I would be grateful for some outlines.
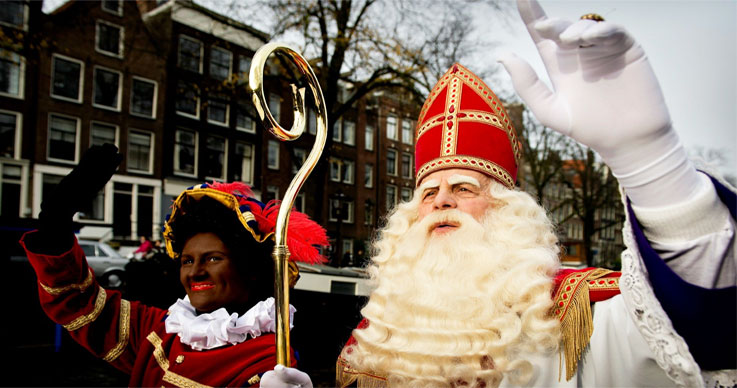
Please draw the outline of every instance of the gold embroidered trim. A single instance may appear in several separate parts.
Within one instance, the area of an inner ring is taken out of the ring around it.
[[[169,370],[170,365],[166,354],[162,346],[162,340],[153,330],[146,338],[154,347],[153,355],[157,362],[164,372],[162,379],[164,381],[179,387],[196,388],[209,388],[209,386],[201,384],[197,382],[170,371]]]
[[[458,131],[458,113],[460,113],[460,103],[462,95],[462,89],[460,85],[460,81],[457,77],[453,77],[450,83],[448,92],[446,93],[445,110],[445,115],[442,130],[443,128],[443,137],[440,142],[441,146],[440,155],[450,156],[456,154]]]
[[[363,372],[353,369],[347,361],[340,356],[339,355],[336,365],[336,386],[340,388],[344,388],[357,381],[357,388],[371,388],[386,387],[386,377],[375,374]]]
[[[579,360],[583,351],[589,343],[593,330],[593,324],[589,293],[589,281],[605,276],[614,271],[598,268],[587,271],[571,273],[563,279],[555,294],[553,300],[555,304],[553,308],[553,313],[561,322],[562,343],[561,352],[565,358],[566,370],[566,381],[570,380],[576,373]],[[559,379],[562,372],[559,365]]]
[[[603,290],[615,290],[613,291],[619,290],[619,277],[614,278],[610,278],[595,280],[590,280],[588,286],[592,290],[600,291]]]
[[[86,277],[82,283],[78,283],[65,286],[61,287],[51,287],[47,286],[40,282],[39,283],[46,292],[51,295],[58,295],[74,289],[78,290],[81,292],[85,291],[92,283],[94,277],[91,270],[88,267],[88,273]]]
[[[115,347],[110,350],[104,357],[103,360],[107,362],[111,362],[118,358],[123,352],[129,341],[130,329],[130,302],[124,299],[120,301],[119,325],[118,342]]]
[[[492,176],[504,184],[508,189],[514,189],[514,181],[506,170],[497,164],[487,160],[475,157],[463,155],[454,155],[452,156],[436,158],[427,162],[421,166],[417,173],[417,177],[416,182],[421,182],[426,175],[437,170],[456,167],[461,168],[474,169]]]
[[[101,287],[100,287],[96,298],[94,307],[92,312],[88,314],[80,316],[75,319],[67,324],[62,326],[69,331],[74,331],[96,320],[102,311],[105,305],[106,301],[106,294],[105,290]]]
[[[258,375],[254,375],[247,381],[249,385],[254,385],[261,382],[261,377]]]

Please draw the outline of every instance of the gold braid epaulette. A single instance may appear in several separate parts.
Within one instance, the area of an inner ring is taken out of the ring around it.
[[[581,355],[588,344],[593,333],[593,321],[592,317],[590,291],[600,288],[604,289],[594,280],[599,279],[613,273],[614,271],[598,268],[577,272],[572,272],[563,278],[553,297],[554,305],[552,312],[561,322],[562,345],[560,351],[565,358],[566,372],[566,380],[570,380],[575,375]],[[618,277],[616,278],[607,278],[606,282],[602,281],[607,290],[618,290]],[[559,368],[559,380],[561,373]]]

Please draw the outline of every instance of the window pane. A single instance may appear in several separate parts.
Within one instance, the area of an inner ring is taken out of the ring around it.
[[[97,145],[101,145],[106,143],[116,144],[116,127],[114,126],[97,123],[93,123],[91,129],[91,146]]]
[[[299,148],[295,148],[293,151],[294,156],[292,159],[292,173],[297,173],[298,171],[304,163],[307,157],[307,153],[305,149]]]
[[[4,157],[13,158],[15,155],[15,145],[17,122],[17,116],[13,114],[0,113],[0,156]]]
[[[56,57],[55,56],[53,65],[52,88],[52,95],[69,98],[75,100],[80,100],[80,84],[81,64]]]
[[[208,136],[205,143],[204,162],[205,175],[209,177],[220,178],[224,178],[225,139],[213,136]]]
[[[21,181],[22,167],[20,166],[9,164],[1,164],[0,168],[2,168],[3,173],[0,179],[0,197],[1,201],[0,206],[0,216],[17,218],[20,214],[21,186]]]
[[[355,145],[355,123],[351,121],[344,121],[343,126],[343,140],[344,144],[351,145]]]
[[[118,109],[119,105],[118,104],[120,73],[119,73],[97,68],[99,69],[95,69],[94,102],[95,104]]]
[[[225,101],[219,100],[208,100],[208,121],[217,123],[227,125],[228,117],[228,105]]]
[[[393,208],[397,201],[397,197],[396,188],[395,186],[387,185],[386,188],[386,209],[388,210],[392,208]]]
[[[255,133],[256,126],[256,122],[254,121],[255,113],[252,107],[252,105],[245,102],[239,103],[236,118],[236,128],[243,130],[250,133]]]
[[[179,130],[176,132],[175,145],[175,153],[174,168],[176,172],[191,174],[195,174],[195,151],[196,145],[195,140],[196,140],[194,132]]]
[[[279,95],[272,93],[271,93],[269,97],[269,108],[271,112],[273,117],[275,118],[277,122],[280,122],[280,107],[281,99]]]
[[[16,96],[20,94],[21,64],[21,58],[18,54],[5,50],[0,50],[0,93],[4,93],[11,94]]]
[[[308,130],[310,134],[315,135],[317,132],[317,120],[315,110],[309,107],[308,112]]]
[[[339,160],[335,159],[331,159],[330,162],[330,180],[333,181],[339,182],[341,177],[340,169],[341,167],[341,163]]]
[[[121,28],[107,24],[98,22],[97,26],[98,28],[98,34],[97,41],[99,50],[117,55],[120,55],[121,45],[120,46],[121,32]]]
[[[279,169],[279,143],[273,140],[269,140],[268,145],[267,163],[267,167],[274,169]]]
[[[149,117],[154,117],[154,104],[156,85],[154,82],[150,82],[138,79],[133,79],[132,84],[131,111],[133,113]]]
[[[240,181],[248,184],[252,183],[253,157],[253,145],[248,143],[237,142],[235,148],[235,161],[236,165],[234,177],[236,181]]]
[[[412,190],[409,188],[402,188],[401,191],[401,195],[402,201],[408,202],[409,201],[412,199]]]
[[[152,138],[150,133],[129,131],[128,158],[128,169],[133,170],[149,172],[150,168],[151,148]]]
[[[365,129],[365,149],[368,150],[373,150],[374,148],[374,130],[373,126],[369,126],[367,125]]]
[[[24,21],[24,8],[23,1],[4,1],[0,10],[0,22],[6,23],[12,25],[19,27],[23,27]]]
[[[198,116],[198,94],[195,86],[180,81],[178,84],[176,106],[176,111],[182,113],[193,116]]]
[[[50,158],[72,161],[76,160],[75,159],[76,128],[77,124],[76,120],[55,116],[51,116],[50,122],[49,139],[49,147],[48,154]]]
[[[373,165],[371,164],[366,164],[365,167],[364,183],[365,187],[370,188],[373,186]]]
[[[402,176],[406,178],[410,178],[411,176],[411,155],[404,153],[402,155],[402,162],[401,166],[402,172]]]
[[[102,3],[102,7],[107,10],[117,13],[121,12],[120,11],[120,4],[121,6],[120,0],[103,0]]]
[[[397,139],[397,117],[391,115],[387,117],[386,122],[387,138],[395,140]]]
[[[342,138],[342,127],[341,129],[342,124],[342,120],[341,120],[334,122],[332,133],[332,140],[336,142],[340,142]]]
[[[197,41],[188,38],[184,36],[180,36],[179,41],[179,50],[178,63],[180,68],[200,73],[201,47],[201,43]]]
[[[247,83],[251,65],[251,58],[244,56],[239,56],[239,60],[238,71],[239,71],[238,78],[238,83],[239,85]]]
[[[397,164],[397,154],[395,150],[393,150],[389,149],[388,151],[387,149],[387,174],[392,175],[396,175],[397,171],[396,172]]]
[[[220,80],[225,80],[229,78],[230,74],[230,67],[231,63],[232,55],[229,51],[221,49],[216,47],[212,47],[211,51],[210,60],[210,67],[209,71],[211,77]]]
[[[82,210],[80,208],[79,215],[80,219],[91,220],[96,220],[100,221],[104,220],[104,188],[102,188],[93,199],[91,203],[83,204]]]
[[[402,122],[402,142],[408,144],[412,144],[412,134],[411,123],[408,119],[403,119]]]

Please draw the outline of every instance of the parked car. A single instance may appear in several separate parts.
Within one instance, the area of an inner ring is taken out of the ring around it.
[[[79,240],[79,243],[85,254],[89,265],[92,269],[101,285],[107,288],[124,288],[127,279],[125,271],[125,266],[129,263],[129,259],[122,256],[114,249],[107,244],[102,242],[90,240]]]

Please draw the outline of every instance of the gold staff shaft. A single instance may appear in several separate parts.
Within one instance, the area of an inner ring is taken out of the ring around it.
[[[302,55],[287,45],[280,43],[268,43],[257,50],[252,60],[249,76],[249,86],[253,93],[253,102],[264,125],[278,138],[283,141],[293,141],[300,137],[305,130],[307,119],[304,99],[305,95],[305,88],[298,88],[295,84],[291,84],[293,100],[293,124],[290,130],[285,130],[271,114],[263,85],[263,73],[265,64],[270,54],[280,52],[290,59],[306,79],[316,105],[317,131],[315,142],[306,160],[291,182],[282,200],[277,219],[275,233],[275,246],[272,254],[275,264],[276,333],[277,363],[286,366],[290,366],[289,309],[289,288],[287,264],[290,254],[287,245],[287,231],[289,216],[298,192],[317,163],[324,148],[327,135],[327,117],[324,98],[318,80],[309,64]]]

